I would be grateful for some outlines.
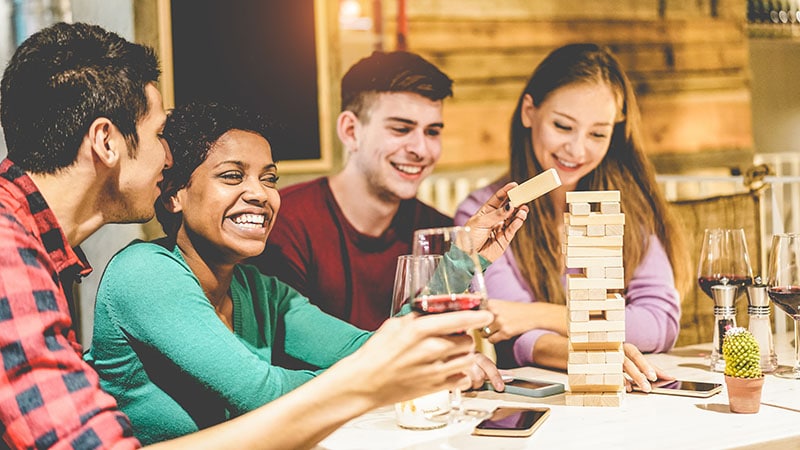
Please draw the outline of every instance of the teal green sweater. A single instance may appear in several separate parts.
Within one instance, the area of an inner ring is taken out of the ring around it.
[[[146,444],[187,434],[252,410],[294,389],[315,376],[316,372],[291,370],[272,365],[272,350],[280,338],[287,355],[324,369],[357,350],[371,335],[322,312],[294,289],[272,277],[262,276],[254,266],[236,265],[231,288],[233,303],[233,334],[219,319],[196,278],[176,247],[169,249],[155,243],[136,242],[124,249],[111,260],[102,277],[96,303],[92,347],[84,357],[99,372],[102,388],[114,396],[133,424],[135,435]]]

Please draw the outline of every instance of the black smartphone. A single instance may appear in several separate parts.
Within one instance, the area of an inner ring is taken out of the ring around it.
[[[544,421],[550,415],[550,408],[543,407],[529,408],[507,407],[498,407],[493,413],[491,417],[480,422],[472,433],[476,435],[493,436],[522,437],[530,436]]]
[[[564,385],[561,383],[525,378],[515,378],[511,379],[504,379],[505,387],[505,392],[532,397],[543,397],[563,393],[565,389]],[[493,389],[493,386],[487,382],[486,385],[488,389]]]
[[[687,396],[705,398],[712,396],[718,393],[722,390],[722,384],[709,382],[703,382],[683,380],[658,380],[651,383],[652,389],[651,393],[672,395]],[[634,384],[633,391],[642,391],[639,387]]]

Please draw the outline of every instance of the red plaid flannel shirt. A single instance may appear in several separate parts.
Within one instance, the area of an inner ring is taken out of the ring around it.
[[[55,216],[30,178],[7,158],[0,163],[0,363],[0,434],[9,448],[57,448],[62,449],[135,448],[140,445],[133,436],[129,419],[118,410],[114,399],[100,389],[97,374],[81,358],[81,346],[76,340],[62,278],[70,289],[74,277],[87,274],[92,268],[79,258],[67,242]]]

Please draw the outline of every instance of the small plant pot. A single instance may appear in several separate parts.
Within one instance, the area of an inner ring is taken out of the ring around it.
[[[735,413],[757,413],[759,410],[764,377],[756,378],[739,378],[726,375],[725,380],[727,388],[730,410]]]

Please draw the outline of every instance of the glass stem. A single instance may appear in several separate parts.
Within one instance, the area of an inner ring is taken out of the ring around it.
[[[796,373],[800,373],[800,317],[794,316],[794,334],[795,356],[795,363],[794,370]]]
[[[460,388],[455,388],[453,391],[453,397],[451,403],[451,408],[456,412],[460,412],[462,409],[462,393]]]

